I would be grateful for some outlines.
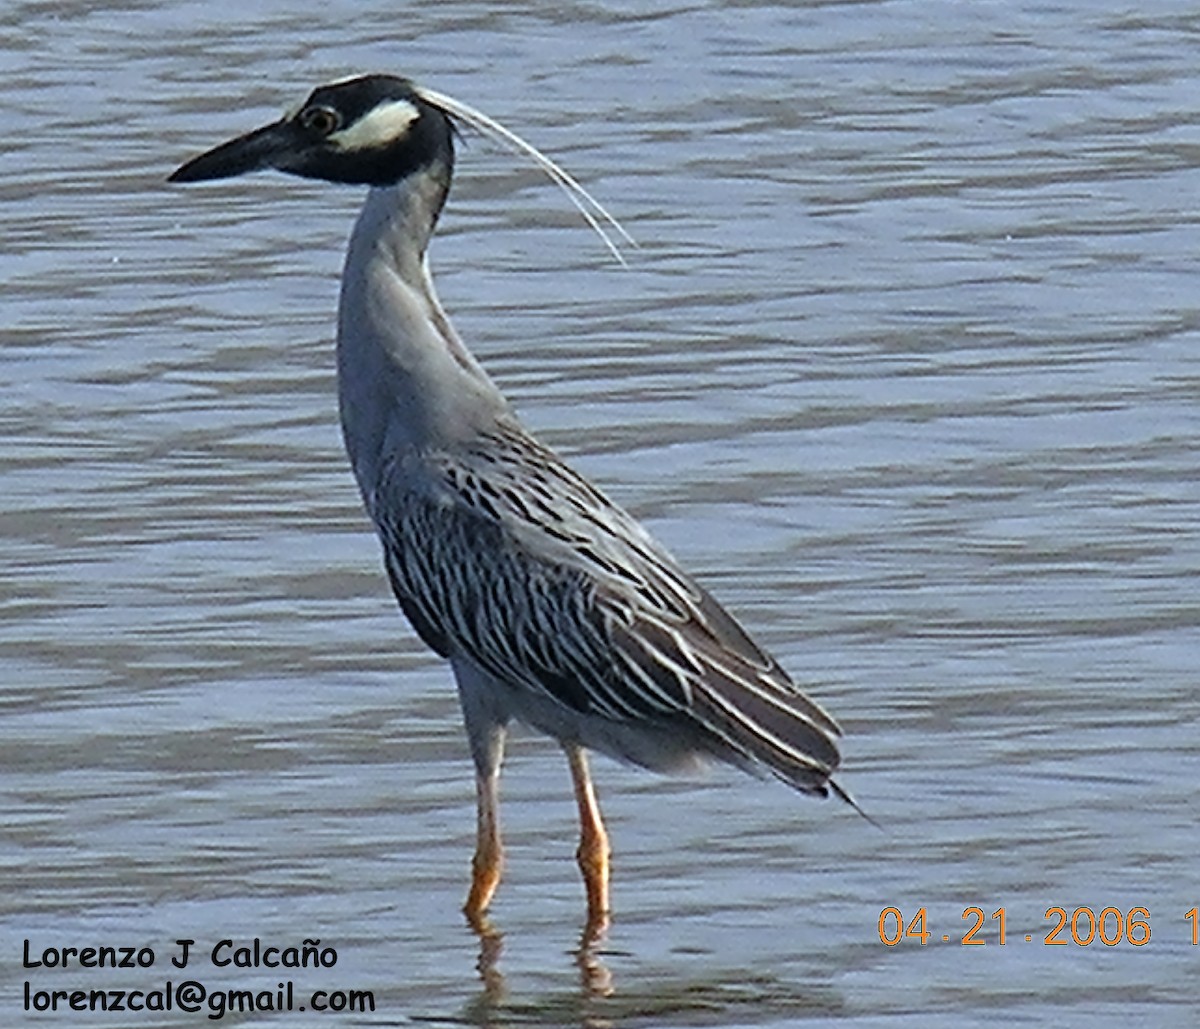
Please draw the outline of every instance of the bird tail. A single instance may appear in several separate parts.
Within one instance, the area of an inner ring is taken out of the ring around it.
[[[777,677],[756,668],[728,668],[708,655],[702,655],[704,673],[692,682],[692,713],[730,745],[737,754],[766,769],[801,792],[827,796],[831,776],[841,762],[836,739],[842,730],[821,708],[797,690],[783,688]]]
[[[887,831],[882,824],[866,812],[842,786],[830,777],[828,781],[828,786],[832,792],[853,809],[870,824],[881,831]]]
[[[693,684],[692,712],[731,746],[742,763],[768,771],[800,792],[821,796],[836,795],[877,828],[882,828],[832,776],[841,762],[837,742],[841,729],[823,709],[784,679],[787,688],[758,670],[725,668],[711,659],[706,661],[705,675]]]

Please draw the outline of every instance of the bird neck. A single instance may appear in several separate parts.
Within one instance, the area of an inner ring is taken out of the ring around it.
[[[339,310],[338,343],[339,396],[345,441],[365,496],[375,488],[382,467],[399,454],[448,447],[469,440],[509,411],[503,397],[461,341],[437,299],[426,263],[426,249],[449,189],[450,167],[437,161],[392,186],[371,188],[352,235],[344,269]]]

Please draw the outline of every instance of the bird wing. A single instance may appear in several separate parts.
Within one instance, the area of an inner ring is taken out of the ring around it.
[[[383,542],[389,575],[401,606],[425,642],[445,657],[462,652],[493,676],[543,693],[574,710],[618,721],[695,719],[749,763],[760,763],[799,789],[820,793],[839,760],[836,722],[798,689],[774,659],[628,515],[554,454],[516,426],[502,426],[465,449],[423,456],[423,486],[414,490],[412,470],[393,466],[380,488],[403,502],[372,505]]]

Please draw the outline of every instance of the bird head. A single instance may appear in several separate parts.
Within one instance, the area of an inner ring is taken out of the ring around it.
[[[445,196],[453,169],[456,125],[466,125],[487,138],[527,158],[558,185],[623,266],[624,258],[602,221],[631,245],[634,240],[606,209],[564,169],[504,125],[475,108],[448,95],[415,85],[410,79],[384,74],[369,74],[341,80],[316,88],[303,103],[277,121],[223,144],[187,162],[169,176],[169,181],[186,183],[232,177],[269,167],[304,177],[371,186],[388,186],[401,182],[418,171],[430,172]]]
[[[416,171],[441,162],[447,170],[453,165],[453,126],[446,112],[423,97],[411,81],[397,76],[373,74],[338,81],[315,89],[306,100],[279,120],[227,142],[185,163],[168,177],[174,182],[193,182],[232,177],[267,168],[333,182],[378,186],[396,184]]]

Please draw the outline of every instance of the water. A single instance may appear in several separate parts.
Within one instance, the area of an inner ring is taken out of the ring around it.
[[[1173,4],[752,3],[396,4],[299,5],[10,3],[0,17],[5,151],[0,159],[5,295],[0,358],[0,585],[3,692],[0,1002],[6,1024],[196,1025],[203,1014],[24,1013],[23,989],[153,988],[185,976],[168,963],[178,937],[199,941],[188,974],[211,988],[275,989],[279,970],[212,968],[206,952],[221,939],[335,946],[336,967],[286,972],[299,990],[372,989],[375,1013],[283,1016],[288,1025],[782,1026],[835,1019],[856,1026],[1192,1024],[1197,996],[1189,910],[1200,901],[1196,864],[1198,529],[1197,70],[1198,17]],[[537,432],[634,510],[846,725],[846,784],[883,827],[722,769],[701,780],[667,780],[595,761],[615,848],[615,922],[606,942],[583,952],[567,770],[553,743],[527,735],[514,742],[503,787],[510,869],[493,914],[501,939],[478,940],[459,918],[473,833],[471,774],[449,677],[395,613],[337,436],[330,337],[341,251],[360,197],[353,191],[262,176],[185,192],[162,181],[185,157],[261,122],[326,78],[366,69],[396,70],[485,108],[562,160],[626,222],[642,244],[623,272],[537,175],[471,141],[433,257],[440,291],[459,328]],[[1046,946],[1055,907],[1150,911],[1148,944]],[[22,969],[23,939],[33,946],[153,946],[153,969]],[[879,916],[926,908],[930,942],[880,943]],[[974,907],[982,909],[984,947],[960,946]],[[235,1025],[282,1024],[278,1016],[240,1014]]]

